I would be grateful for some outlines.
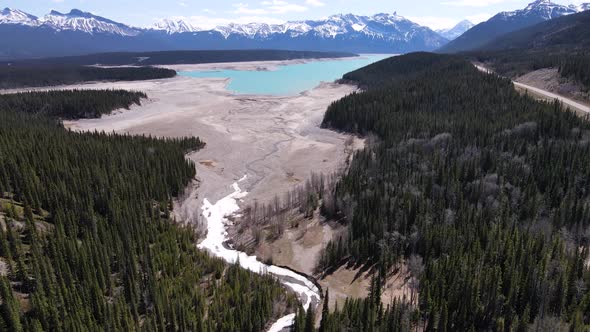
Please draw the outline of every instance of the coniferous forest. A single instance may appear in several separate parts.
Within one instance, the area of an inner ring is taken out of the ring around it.
[[[142,99],[148,98],[144,92],[134,92],[123,90],[68,90],[58,91],[54,90],[52,91],[26,92],[11,94],[0,94],[0,109],[9,110],[16,112],[25,112],[38,114],[65,119],[97,118],[114,110],[123,108],[128,109],[132,104],[140,105]]]
[[[0,89],[9,89],[27,87],[41,87],[63,85],[67,85],[95,81],[130,81],[169,78],[176,76],[176,71],[170,69],[154,67],[104,67],[73,65],[66,65],[46,64],[40,65],[14,64],[0,66]]]
[[[193,229],[176,227],[170,215],[174,199],[195,175],[194,165],[183,157],[187,151],[199,149],[205,144],[197,138],[167,139],[99,133],[77,133],[64,129],[60,122],[44,113],[25,107],[38,107],[32,100],[40,95],[20,95],[24,102],[15,104],[14,110],[0,109],[0,257],[0,331],[136,331],[261,331],[268,322],[294,307],[297,302],[294,297],[286,295],[276,280],[268,276],[260,276],[226,264],[196,249]],[[51,115],[74,117],[84,114],[99,114],[107,107],[118,107],[133,94],[121,94],[106,107],[100,100],[113,98],[113,91],[99,91],[84,96],[88,101],[74,106],[87,108],[76,112],[62,110],[62,101],[71,97],[72,92],[64,91],[42,96],[50,103]]]
[[[355,81],[367,90],[354,93],[332,104],[325,115],[322,126],[365,136],[375,136],[377,142],[357,153],[347,172],[334,189],[331,206],[324,206],[323,213],[348,224],[348,234],[328,245],[321,258],[320,268],[326,270],[348,263],[371,266],[377,272],[367,300],[349,300],[323,319],[320,331],[392,331],[419,328],[429,331],[525,331],[531,328],[541,331],[588,331],[590,324],[590,123],[561,108],[560,104],[542,103],[516,92],[509,80],[480,72],[468,62],[454,56],[416,53],[387,59],[346,75],[343,79]],[[410,265],[418,298],[415,306],[408,298],[383,307],[380,300],[382,282],[403,264]],[[304,312],[297,320],[305,322]]]

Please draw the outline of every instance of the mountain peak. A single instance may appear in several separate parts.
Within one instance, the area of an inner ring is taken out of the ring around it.
[[[135,36],[140,34],[140,31],[126,25],[93,14],[89,12],[85,12],[78,9],[72,9],[69,13],[65,14],[58,11],[53,10],[41,20],[42,24],[57,30],[64,30],[81,31],[92,34],[95,33],[111,33],[123,36]]]
[[[536,1],[529,3],[525,9],[526,10],[531,10],[539,7],[556,6],[561,6],[559,5],[554,3],[549,0],[536,0]]]
[[[435,31],[447,39],[452,40],[456,39],[457,38],[470,29],[474,26],[474,24],[468,20],[464,20],[457,23],[453,28],[441,29]]]
[[[514,11],[502,12],[493,17],[491,20],[498,18],[505,20],[519,19],[525,17],[532,18],[541,21],[552,19],[557,17],[576,13],[578,10],[571,5],[567,6],[554,3],[549,0],[537,0],[530,3],[525,8]]]
[[[28,25],[32,26],[34,25],[38,25],[38,18],[35,16],[27,13],[20,10],[7,7],[0,11],[0,24],[15,24]]]
[[[93,17],[94,15],[90,14],[92,13],[82,11],[78,9],[72,9],[68,14],[68,16],[76,16],[89,17]]]
[[[566,15],[570,15],[582,11],[587,6],[583,5],[570,5],[568,6],[557,4],[549,0],[538,0],[528,4],[525,8],[512,11],[507,11],[499,13],[494,16],[487,21],[481,23],[469,30],[459,38],[450,42],[441,49],[442,52],[456,52],[472,50],[483,46],[499,36],[518,30],[549,20]]]

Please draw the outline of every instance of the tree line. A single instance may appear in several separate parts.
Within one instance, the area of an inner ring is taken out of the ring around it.
[[[11,94],[0,94],[0,109],[32,113],[65,119],[98,118],[102,115],[111,113],[114,110],[123,108],[128,109],[132,104],[141,105],[141,99],[147,98],[146,94],[142,92],[129,91],[123,90],[64,90],[62,91],[44,91],[26,92]]]
[[[276,279],[269,276],[261,276],[227,264],[196,249],[194,230],[174,225],[170,213],[173,197],[179,195],[195,174],[194,164],[184,157],[186,152],[202,148],[204,143],[196,137],[169,139],[101,133],[78,133],[65,130],[59,121],[40,112],[0,109],[0,236],[0,330],[19,331],[86,331],[90,330],[151,331],[260,331],[266,328],[270,320],[289,312],[297,303],[295,296],[287,295]],[[111,93],[102,91],[85,97],[105,100]],[[97,100],[87,105],[102,105]],[[92,113],[98,110],[90,108],[84,111]],[[60,100],[63,96],[48,99]]]
[[[176,76],[176,71],[170,69],[154,67],[105,67],[70,65],[61,65],[53,64],[31,65],[5,64],[0,67],[0,89],[8,89],[28,87],[41,87],[61,85],[69,85],[94,81],[130,81],[169,78]]]
[[[361,301],[349,301],[333,315],[336,329],[389,330],[394,320],[401,331],[411,326],[431,331],[477,330],[524,331],[531,327],[547,330],[565,328],[583,332],[590,327],[590,270],[588,266],[590,233],[590,123],[563,109],[558,103],[543,103],[516,92],[508,79],[479,72],[469,63],[455,56],[415,53],[388,59],[344,76],[365,87],[367,91],[352,94],[332,104],[326,113],[322,126],[361,135],[375,134],[380,141],[357,153],[348,170],[332,192],[335,209],[327,215],[348,224],[348,234],[328,245],[320,260],[320,269],[329,269],[347,262],[372,266],[381,282],[395,269],[417,256],[423,261],[424,269],[417,273],[418,303],[415,308],[406,300],[380,309],[376,295]]]

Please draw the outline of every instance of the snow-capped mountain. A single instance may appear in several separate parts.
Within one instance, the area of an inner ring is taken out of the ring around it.
[[[468,20],[463,20],[454,26],[454,27],[446,29],[440,29],[435,31],[447,39],[452,40],[453,40],[460,36],[474,26],[474,24]]]
[[[41,20],[42,24],[50,26],[58,31],[63,30],[83,31],[90,34],[97,33],[109,33],[124,36],[136,36],[140,34],[141,30],[133,28],[124,24],[112,21],[108,19],[75,9],[72,9],[69,13],[65,14],[56,11],[52,11]]]
[[[342,15],[335,15],[323,20],[292,21],[282,24],[271,25],[254,23],[248,24],[230,24],[226,26],[219,26],[211,30],[221,33],[226,39],[236,35],[252,39],[267,39],[272,38],[276,35],[287,35],[294,38],[305,36],[312,36],[327,39],[335,39],[340,37],[354,39],[362,36],[389,41],[409,41],[420,35],[429,35],[428,37],[433,39],[433,43],[437,43],[436,39],[431,36],[432,31],[428,28],[416,24],[396,14],[382,14],[371,16],[361,16],[350,14]],[[445,42],[439,39],[438,42]]]
[[[579,5],[573,5],[565,6],[554,3],[549,0],[538,0],[531,3],[523,9],[498,13],[487,21],[477,25],[443,47],[440,51],[447,52],[455,52],[466,51],[476,49],[488,43],[492,40],[504,34],[525,28],[541,22],[556,18],[565,15],[573,14],[584,10],[590,8],[590,3]]]
[[[35,57],[71,55],[96,52],[220,49],[255,49],[259,48],[274,49],[336,51],[363,53],[399,53],[434,50],[445,44],[448,40],[428,28],[417,24],[396,14],[378,14],[371,16],[362,16],[350,14],[331,16],[325,19],[287,22],[283,24],[252,23],[248,24],[230,24],[203,31],[183,19],[164,19],[149,28],[136,28],[85,12],[75,9],[66,14],[54,11],[41,18],[13,9],[4,9],[0,16],[0,38],[4,43],[0,53],[0,58]]]
[[[194,26],[190,23],[182,19],[161,19],[153,25],[152,29],[155,30],[165,31],[169,34],[180,33],[193,32],[200,31],[200,29]]]
[[[8,8],[4,8],[0,13],[0,24],[15,24],[31,26],[36,26],[41,25],[37,17],[19,10]]]
[[[576,5],[565,6],[554,3],[549,0],[538,0],[531,3],[523,9],[512,11],[502,12],[493,17],[490,21],[495,19],[500,20],[511,21],[515,19],[532,18],[543,20],[548,20],[565,15],[576,13],[579,11]],[[580,5],[581,9],[584,5]]]
[[[75,9],[66,14],[61,13],[56,11],[52,11],[41,19],[35,16],[16,9],[6,8],[0,12],[0,24],[12,24],[36,27],[44,26],[59,31],[69,30],[72,31],[80,31],[91,34],[96,33],[104,33],[115,34],[123,36],[136,36],[141,33],[141,30],[130,27],[124,24],[115,22],[111,20]]]
[[[420,50],[432,50],[446,43],[447,40],[428,28],[419,25],[395,13],[391,14],[382,13],[371,16],[362,16],[350,14],[333,15],[325,19],[319,20],[292,21],[281,24],[232,24],[225,26],[218,26],[208,33],[218,33],[226,40],[242,40],[246,43],[264,47],[305,49],[362,52],[406,52]]]

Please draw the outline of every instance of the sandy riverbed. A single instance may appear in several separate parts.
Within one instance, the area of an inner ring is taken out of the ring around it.
[[[344,146],[348,136],[318,128],[324,113],[331,102],[339,99],[355,90],[353,86],[330,83],[324,83],[314,89],[295,96],[289,97],[233,95],[225,89],[228,80],[215,78],[199,79],[179,76],[171,79],[131,82],[81,84],[64,88],[98,89],[107,88],[138,90],[146,92],[149,98],[142,106],[136,106],[101,118],[64,122],[66,126],[80,131],[94,130],[170,137],[199,136],[207,143],[206,148],[188,156],[196,163],[199,183],[177,205],[175,212],[180,220],[189,222],[197,220],[204,197],[214,202],[228,194],[228,188],[232,183],[246,175],[248,180],[241,184],[249,193],[247,200],[266,201],[296,185],[295,179],[305,180],[312,172],[331,173],[341,165],[346,157]],[[244,68],[250,68],[253,64],[247,63]]]

